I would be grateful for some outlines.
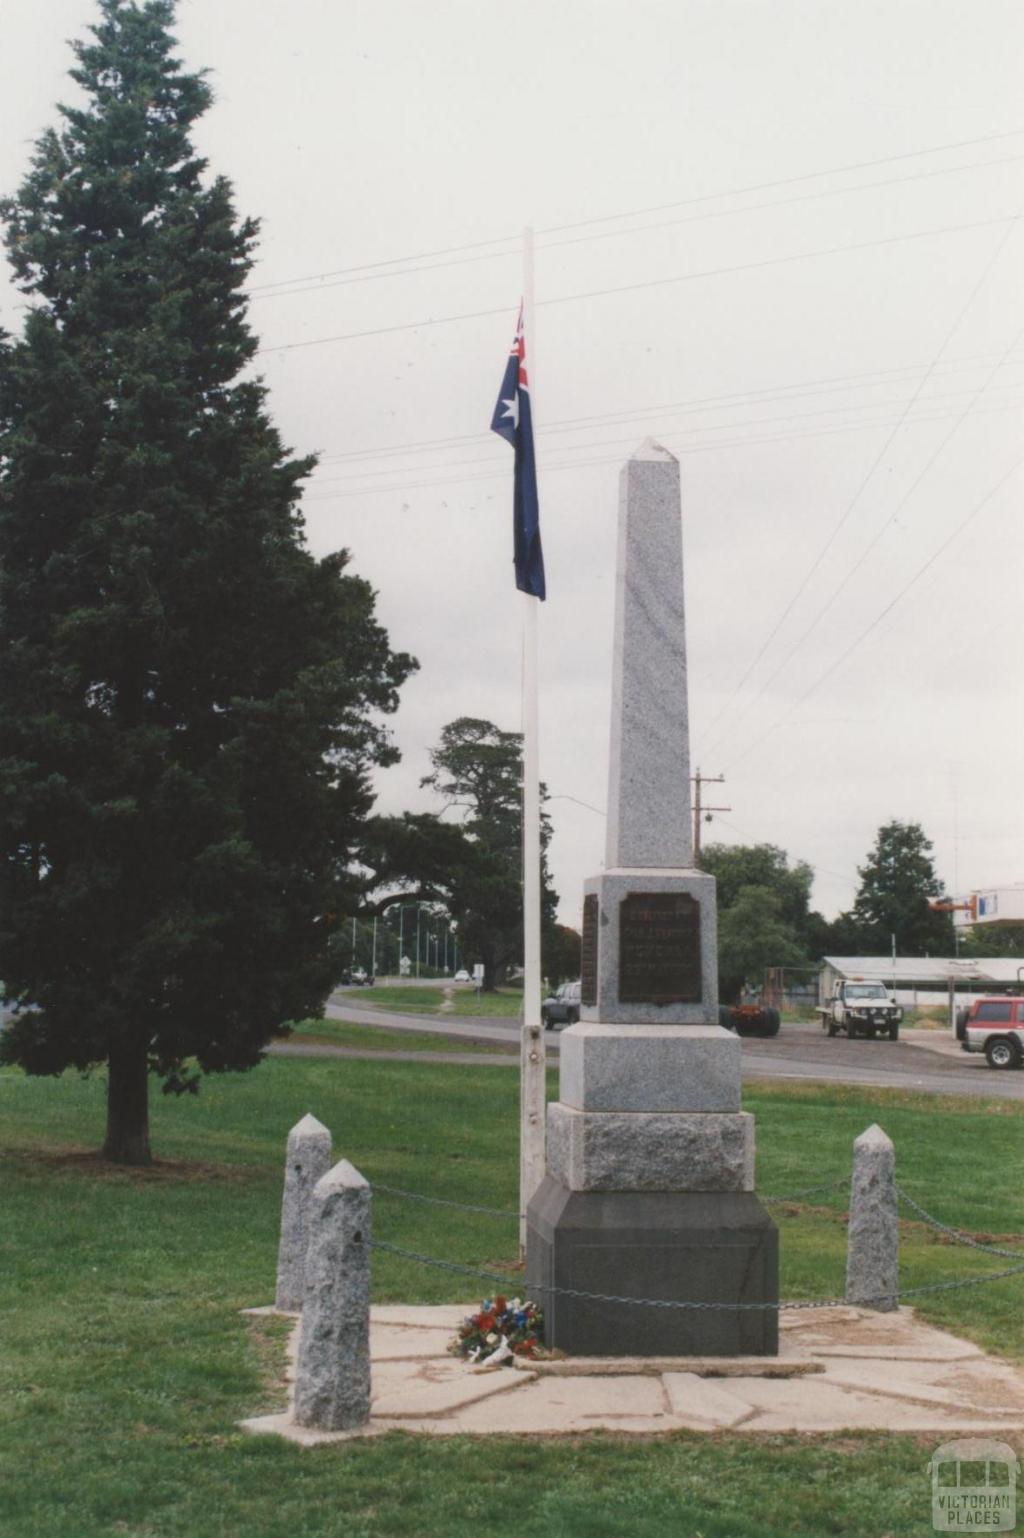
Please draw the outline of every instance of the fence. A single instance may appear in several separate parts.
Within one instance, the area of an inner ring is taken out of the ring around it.
[[[328,1430],[354,1429],[367,1424],[370,1401],[369,1311],[371,1251],[487,1283],[498,1292],[513,1295],[524,1285],[537,1303],[560,1296],[592,1303],[676,1311],[808,1311],[852,1304],[885,1311],[902,1302],[1024,1275],[1024,1252],[984,1242],[936,1217],[896,1182],[893,1144],[878,1127],[871,1127],[855,1141],[852,1172],[783,1193],[761,1197],[766,1204],[781,1206],[850,1189],[845,1295],[824,1298],[742,1302],[637,1297],[557,1286],[534,1279],[515,1279],[490,1268],[428,1254],[372,1236],[372,1208],[376,1196],[520,1224],[520,1211],[471,1203],[379,1182],[370,1183],[344,1159],[312,1182],[330,1156],[330,1133],[311,1117],[305,1117],[289,1137],[278,1274],[278,1295],[299,1291],[303,1316],[313,1327],[302,1332],[296,1377],[295,1414],[297,1424]],[[1016,1263],[994,1271],[900,1288],[898,1276],[898,1211],[900,1206],[946,1241],[986,1256],[1012,1260]]]

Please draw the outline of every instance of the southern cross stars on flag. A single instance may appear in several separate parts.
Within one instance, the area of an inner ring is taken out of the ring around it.
[[[514,473],[514,559],[517,588],[542,600],[546,597],[544,566],[539,523],[539,510],[530,400],[526,364],[523,312],[521,307],[516,331],[491,424],[491,429],[511,444],[515,452]]]

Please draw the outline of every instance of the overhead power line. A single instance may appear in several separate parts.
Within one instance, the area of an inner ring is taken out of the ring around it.
[[[855,888],[859,885],[859,879],[852,876],[848,873],[840,873],[798,854],[794,857],[802,863],[811,867],[815,875],[819,873],[829,875],[846,883]],[[725,818],[719,817],[718,822],[739,836],[747,844],[756,844],[768,842],[768,840],[755,838]]]
[[[838,197],[992,166],[1016,164],[1024,159],[1024,155],[1013,155],[991,160],[918,172],[906,177],[886,178],[849,187],[831,188],[763,202],[687,215],[651,224],[633,225],[555,240],[539,241],[537,249],[546,250],[677,227],[684,224],[727,218],[834,197]],[[322,279],[262,292],[250,291],[252,301],[282,298],[314,292],[323,292],[360,283],[406,277],[440,270],[521,256],[519,245],[505,251],[492,251],[369,272],[355,271],[347,275],[324,275]]]
[[[642,425],[652,417],[673,413],[688,414],[737,405],[764,404],[775,400],[798,399],[858,388],[877,388],[895,381],[898,376],[915,375],[928,367],[924,362],[885,369],[778,384],[757,389],[698,397],[573,418],[554,419],[537,430],[537,438],[582,430],[603,424],[636,423]],[[377,447],[320,454],[319,463],[326,464],[340,461],[379,460],[421,452],[493,442],[493,435],[485,430],[440,438],[379,445]],[[938,366],[935,371],[953,373],[972,368],[995,357],[1004,357],[1002,350],[966,355]],[[1013,362],[1024,363],[1023,356]]]
[[[885,620],[924,576],[959,538],[1024,464],[1024,454],[1020,454],[1016,459],[948,537],[933,552],[847,648],[807,688],[784,715],[770,725],[752,741],[748,747],[727,765],[728,770],[748,757],[785,723],[859,648],[864,642]]]
[[[765,427],[846,412],[863,412],[868,409],[881,410],[902,405],[902,398],[869,404],[859,403],[765,417],[754,417],[717,424],[705,424],[686,429],[677,428],[666,430],[652,426],[651,431],[677,441],[681,433],[696,434],[724,433],[747,427]],[[404,465],[397,467],[397,472],[412,474],[445,472],[469,466],[496,465],[506,468],[506,458],[496,447],[496,452],[467,459],[420,465]],[[318,487],[372,477],[396,475],[396,466],[390,465],[373,470],[351,465],[339,475],[317,476],[314,484]],[[551,452],[560,454],[581,453],[594,449],[606,449],[619,445],[636,444],[635,429],[629,436],[599,439],[579,444],[564,444],[553,448]],[[925,404],[961,399],[966,392],[958,391],[930,396]],[[971,392],[967,407],[957,421],[964,419],[982,392]],[[1019,384],[1005,387],[1009,389],[1021,389]]]
[[[1018,225],[1024,211],[1022,206],[1010,222],[985,263],[982,270],[945,334],[929,366],[915,387],[902,413],[877,453],[853,495],[805,572],[794,593],[762,643],[755,657],[711,726],[712,731],[717,721],[732,708],[742,690],[817,572],[860,501],[924,389]],[[957,421],[950,434],[960,425]]]
[[[704,444],[675,446],[674,451],[681,457],[739,447],[743,448],[800,441],[805,439],[889,427],[890,419],[879,421],[867,421],[805,432],[777,434],[761,437],[742,437]],[[449,487],[508,477],[507,467],[498,467],[480,474],[444,475],[432,480],[401,483],[397,485],[349,488],[334,492],[305,494],[303,504],[385,493],[406,493],[413,490]],[[541,463],[545,474],[587,468],[598,465],[623,463],[621,452],[563,464]],[[914,425],[946,420],[949,412],[914,418]],[[1015,402],[980,414],[987,415],[1018,408]],[[673,435],[665,434],[666,446],[673,448]]]
[[[539,227],[535,233],[540,236],[562,233],[617,219],[637,217],[801,183],[830,175],[838,175],[857,170],[864,170],[939,153],[997,142],[1024,135],[1024,127],[974,138],[947,142],[913,151],[840,165],[669,202],[561,224]],[[517,231],[503,236],[407,254],[403,256],[307,274],[254,286],[249,291],[252,296],[274,288],[359,272],[369,272],[400,263],[451,255],[519,241],[521,233]]]
[[[1015,222],[1019,216],[1014,215],[939,227],[866,241],[821,248],[743,263],[697,270],[692,272],[551,297],[537,302],[538,308],[641,291],[714,277],[759,270],[821,257],[880,248],[895,244]],[[258,356],[430,327],[512,313],[509,304],[498,307],[438,317],[427,317],[416,321],[265,346],[256,351]]]
[[[700,432],[735,432],[737,428],[769,428],[785,421],[806,421],[813,417],[834,417],[841,412],[886,411],[892,406],[902,406],[903,397],[895,400],[858,401],[847,406],[824,406],[813,411],[791,411],[777,417],[744,417],[739,420],[703,423],[691,428],[650,428],[650,432],[678,441],[681,434],[691,435]],[[338,475],[317,475],[316,486],[330,486],[337,481],[349,481],[371,475],[429,474],[463,468],[469,464],[506,464],[506,457],[495,447],[495,454],[483,454],[469,460],[442,460],[434,464],[389,464],[383,469],[364,469],[352,463]],[[548,450],[549,454],[583,454],[590,449],[608,449],[637,441],[637,428],[627,438],[594,438],[587,443],[559,443]],[[938,401],[962,400],[967,391],[954,391],[932,396],[918,403],[930,407]],[[963,421],[984,392],[984,385],[980,392],[970,392],[969,403],[957,420]],[[1021,384],[1013,383],[1003,387],[1008,391],[1019,391]],[[922,418],[910,417],[911,422]],[[541,465],[547,462],[541,456]]]
[[[889,517],[869,542],[855,563],[849,566],[839,583],[833,588],[808,627],[801,633],[780,662],[764,682],[748,708],[753,709],[839,600],[857,573],[865,564],[940,457],[962,424],[972,415],[979,400],[983,397],[1001,366],[1001,362],[997,362],[979,389],[972,396],[965,408],[957,415],[928,458],[910,486],[903,494]],[[1007,350],[1007,356],[1019,340],[1019,335]],[[736,729],[735,725],[724,734],[725,738]]]

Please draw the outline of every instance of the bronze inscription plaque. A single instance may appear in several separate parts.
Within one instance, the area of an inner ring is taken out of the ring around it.
[[[581,954],[581,1004],[593,1006],[597,1001],[598,916],[598,895],[592,893],[584,897]]]
[[[620,905],[619,1000],[623,1003],[671,1004],[702,1002],[702,985],[700,934],[700,905],[689,893],[643,892],[627,894]]]

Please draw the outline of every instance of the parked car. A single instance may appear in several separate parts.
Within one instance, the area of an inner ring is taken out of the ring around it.
[[[963,1026],[962,1050],[973,1053],[984,1053],[990,1067],[999,1069],[1020,1068],[1024,1062],[1024,999],[1003,996],[976,999],[970,1008]]]
[[[541,1008],[541,1019],[545,1029],[574,1024],[580,1020],[580,1008],[581,980],[563,983],[554,994],[543,1000]]]
[[[903,1010],[882,981],[854,980],[837,980],[831,999],[816,1010],[821,1019],[822,1027],[831,1038],[843,1030],[850,1039],[860,1036],[871,1038],[883,1033],[891,1042],[898,1039]]]
[[[471,978],[470,973],[465,969],[460,969],[455,972],[453,980],[456,982],[470,982]]]
[[[375,977],[367,973],[364,969],[358,967],[353,970],[347,968],[340,974],[339,985],[344,986],[375,986]]]

